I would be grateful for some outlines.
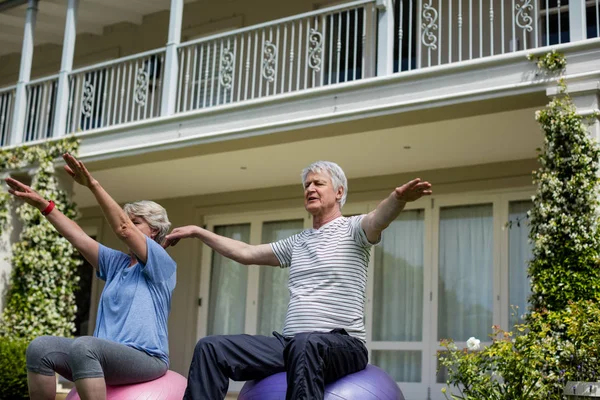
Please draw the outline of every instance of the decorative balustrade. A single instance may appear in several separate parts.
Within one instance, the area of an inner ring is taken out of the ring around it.
[[[24,114],[23,132],[14,133],[15,86],[0,90],[0,147],[9,144],[9,137],[18,142],[28,142],[68,133],[92,130],[159,117],[162,112],[170,113],[162,83],[167,77],[176,80],[175,112],[179,113],[333,85],[374,76],[377,64],[389,61],[390,54],[377,54],[377,36],[387,33],[385,25],[378,25],[387,2],[375,0],[361,0],[183,43],[177,46],[177,69],[166,71],[165,52],[163,48],[75,70],[68,75],[68,102],[66,115],[56,116],[58,78],[54,76],[27,82],[25,93],[26,110]],[[394,73],[476,59],[568,42],[576,32],[578,40],[600,36],[600,0],[570,0],[583,2],[569,4],[569,0],[393,0],[393,8],[384,11],[393,13]],[[56,117],[65,118],[66,124],[53,123]],[[61,126],[66,126],[65,132],[52,132]]]
[[[395,72],[402,71],[469,60],[568,42],[569,38],[569,0],[398,0],[395,3],[395,19],[396,35],[395,52],[398,56],[395,61]]]
[[[10,133],[13,111],[13,106],[16,86],[12,86],[0,90],[0,146],[5,146],[8,142],[8,138]]]
[[[159,116],[161,107],[164,55],[164,48],[76,70],[69,75],[69,100],[66,132],[69,133],[107,127],[130,122],[142,120]]]
[[[366,50],[367,44],[376,35],[374,20],[374,0],[366,0],[301,15],[184,43],[178,48],[179,68],[176,111],[180,112],[292,92],[355,80],[368,76],[369,63],[375,64],[373,56],[369,57]]]
[[[51,76],[29,82],[26,86],[26,106],[23,142],[27,142],[45,139],[52,136],[53,125],[57,91],[58,80],[58,76]]]

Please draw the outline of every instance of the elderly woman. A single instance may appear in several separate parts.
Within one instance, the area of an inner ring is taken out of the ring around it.
[[[23,183],[10,178],[6,179],[11,194],[38,208],[49,221],[83,256],[97,271],[97,276],[106,282],[99,304],[94,335],[74,339],[48,336],[39,337],[32,341],[27,350],[28,385],[31,399],[54,399],[56,391],[55,372],[74,382],[82,399],[106,399],[106,384],[116,385],[143,382],[158,378],[165,374],[169,367],[167,322],[176,280],[176,264],[161,246],[170,226],[165,209],[154,202],[144,201],[127,204],[122,209],[91,175],[81,161],[65,153],[66,170],[77,183],[89,188],[100,206],[109,224],[117,236],[129,248],[129,255],[106,247],[86,235],[82,229],[58,210],[50,199],[45,199]]]

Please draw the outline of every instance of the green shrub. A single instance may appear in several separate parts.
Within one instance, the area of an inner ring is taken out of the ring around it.
[[[28,399],[26,360],[25,355],[28,341],[21,339],[13,339],[6,337],[0,337],[0,389],[3,399]]]
[[[452,341],[441,341],[445,350],[439,354],[440,364],[446,367],[448,375],[447,384],[453,394],[446,392],[446,398],[470,400],[490,399],[503,400],[554,400],[563,399],[564,384],[568,381],[597,381],[600,376],[600,308],[596,301],[582,301],[570,304],[564,310],[535,312],[530,315],[527,324],[515,326],[514,332],[506,332],[495,326],[492,336],[492,344],[478,352],[465,349],[458,349]]]
[[[532,334],[524,333],[523,326],[519,326],[517,333],[503,331],[495,325],[492,337],[492,345],[479,350],[460,349],[450,340],[442,341],[442,346],[446,349],[439,354],[440,364],[447,368],[448,377],[446,382],[450,390],[443,389],[446,398],[468,400],[492,399],[497,400],[536,400],[549,399],[549,393],[555,390],[555,384],[559,377],[544,376],[546,359],[555,353],[551,343],[537,338]]]

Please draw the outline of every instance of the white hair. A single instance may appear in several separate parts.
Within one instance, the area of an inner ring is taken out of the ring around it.
[[[343,189],[343,193],[341,198],[339,201],[341,210],[346,201],[348,186],[347,179],[343,171],[339,165],[333,162],[325,161],[318,161],[311,164],[302,171],[302,181],[303,187],[309,173],[318,173],[327,172],[329,175],[335,191],[337,191],[341,186]]]
[[[166,210],[160,205],[152,201],[144,200],[125,204],[123,210],[130,216],[142,217],[151,228],[157,231],[157,233],[154,239],[157,243],[162,244],[162,242],[166,236],[170,228],[171,224],[168,218]]]

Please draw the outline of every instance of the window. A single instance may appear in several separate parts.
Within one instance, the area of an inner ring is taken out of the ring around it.
[[[274,268],[270,266],[261,266],[260,268],[258,321],[257,334],[262,335],[271,335],[273,331],[281,332],[283,328],[287,307],[289,300],[289,292],[287,284],[289,276],[289,268]],[[267,222],[263,223],[262,236],[262,243],[270,243],[284,239],[302,231],[304,224],[304,220],[292,220],[290,221],[283,221]]]
[[[532,254],[532,246],[529,242],[528,238],[530,229],[527,213],[532,207],[531,201],[513,201],[509,203],[509,224],[508,228],[509,244],[508,248],[509,276],[509,324],[508,329],[514,326],[514,324],[523,322],[523,314],[527,312],[528,298],[531,292],[530,285],[530,280],[528,277],[528,262],[531,258]]]
[[[245,321],[246,291],[248,279],[248,271],[247,267],[222,256],[218,252],[213,252],[211,270],[211,289],[209,302],[208,335],[231,334],[237,334],[244,333]],[[232,225],[215,227],[215,233],[237,240],[249,243],[250,224]]]
[[[491,331],[493,320],[493,210],[492,204],[476,205],[444,208],[440,210],[439,233],[438,317],[438,340],[448,338],[462,341],[471,336],[486,338]]]
[[[424,210],[405,210],[384,232],[381,243],[374,249],[373,318],[371,338],[373,342],[408,342],[423,343],[424,250]],[[382,350],[372,351],[371,362],[387,371],[398,382],[421,382],[422,350]]]

